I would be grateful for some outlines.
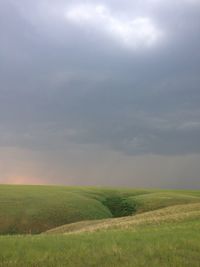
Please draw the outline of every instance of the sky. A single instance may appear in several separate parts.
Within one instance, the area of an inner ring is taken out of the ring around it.
[[[27,184],[49,184],[173,188],[200,188],[200,16],[200,0],[122,0],[87,0],[83,1],[73,0],[0,0],[0,183]]]

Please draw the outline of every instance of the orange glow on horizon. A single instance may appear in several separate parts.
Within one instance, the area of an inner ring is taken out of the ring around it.
[[[18,185],[23,184],[46,184],[46,182],[43,182],[45,181],[39,178],[31,177],[24,176],[18,175],[17,176],[13,176],[6,179],[7,181],[7,183],[12,184],[17,184],[15,185],[20,184]]]

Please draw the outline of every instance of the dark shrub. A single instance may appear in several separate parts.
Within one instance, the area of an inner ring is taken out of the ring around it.
[[[113,197],[106,198],[103,202],[103,203],[111,212],[114,218],[115,217],[120,217],[132,215],[136,210],[136,204],[127,200],[127,199],[117,196],[111,196]]]

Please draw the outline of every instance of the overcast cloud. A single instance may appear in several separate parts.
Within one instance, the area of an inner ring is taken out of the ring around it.
[[[200,0],[151,0],[137,1],[123,0],[90,1],[38,0],[0,0],[0,160],[0,182],[83,184],[167,187],[180,187],[191,188],[200,187],[200,103]]]

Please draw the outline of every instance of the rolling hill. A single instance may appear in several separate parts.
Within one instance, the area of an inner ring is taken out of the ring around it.
[[[96,266],[107,267],[192,267],[200,267],[200,191],[142,190],[119,188],[66,187],[50,186],[13,186],[1,185],[0,190],[0,228],[2,235],[0,235],[0,267],[92,267]]]
[[[0,185],[0,234],[15,234],[40,233],[55,227],[66,224],[80,221],[110,218],[130,215],[174,205],[181,204],[195,203],[200,202],[200,195],[199,191],[172,191],[150,190],[140,190],[121,188],[106,188],[84,187],[45,186]]]

